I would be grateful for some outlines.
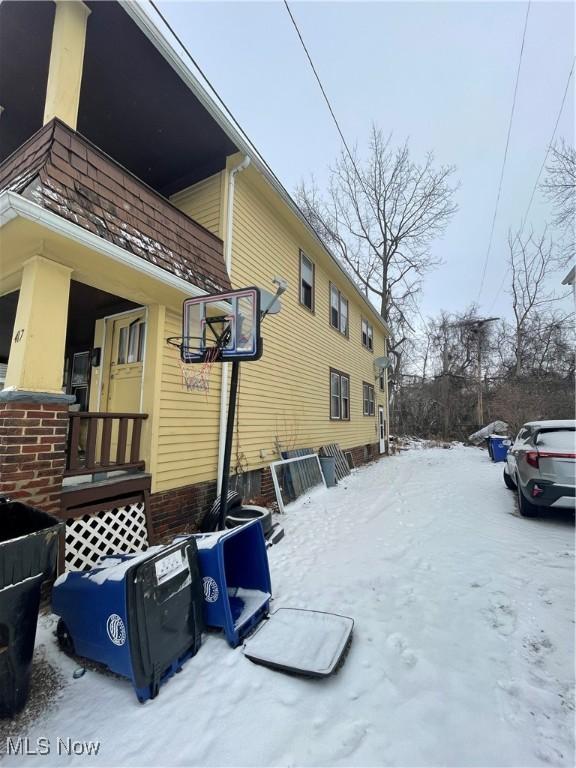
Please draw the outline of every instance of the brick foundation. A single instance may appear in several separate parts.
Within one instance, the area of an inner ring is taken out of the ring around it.
[[[209,481],[182,487],[163,492],[154,493],[150,497],[150,514],[157,542],[164,541],[177,534],[198,532],[201,520],[212,504],[216,496],[216,481]],[[276,503],[275,493],[269,466],[261,469],[261,493],[253,502],[263,505]],[[379,447],[377,443],[355,447],[351,449],[356,467],[379,458]]]
[[[68,399],[58,398],[56,402],[50,402],[49,396],[31,396],[28,401],[21,396],[17,399],[0,399],[0,494],[30,504],[50,513],[58,514],[60,510],[60,499],[64,469],[68,423]]]
[[[351,452],[353,457],[354,467],[358,467],[375,460],[381,457],[378,443],[357,446],[350,449],[345,449],[345,453]],[[268,466],[261,470],[262,474],[261,479],[261,494],[266,504],[276,503],[276,497],[270,469]]]
[[[372,444],[367,444],[354,447],[350,449],[346,449],[346,452],[351,451],[355,467],[358,467],[375,460],[379,458],[381,454],[379,452],[379,443],[374,443]]]
[[[182,487],[163,492],[155,493],[150,496],[150,514],[156,539],[161,541],[175,534],[186,533],[192,533],[198,531],[203,516],[212,504],[216,496],[216,480]]]

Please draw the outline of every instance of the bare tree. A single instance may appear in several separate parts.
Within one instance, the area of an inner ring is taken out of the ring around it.
[[[575,329],[572,316],[551,304],[528,313],[522,332],[522,360],[520,375],[516,374],[517,326],[505,320],[498,323],[478,318],[477,308],[473,305],[463,312],[449,313],[444,311],[427,321],[427,333],[420,336],[416,355],[410,359],[414,374],[402,376],[394,418],[394,428],[397,433],[414,434],[433,438],[464,439],[478,427],[479,394],[482,393],[484,423],[500,419],[506,421],[514,433],[524,421],[540,418],[571,418],[573,414]],[[479,352],[482,356],[481,383],[479,379]]]
[[[527,328],[525,350],[525,364],[529,375],[534,379],[548,377],[552,375],[567,379],[574,377],[574,338],[573,313],[556,311],[545,311],[531,318]]]
[[[510,293],[514,318],[514,373],[518,377],[525,371],[528,355],[530,326],[541,313],[551,309],[553,304],[563,298],[547,288],[546,281],[550,274],[558,266],[553,243],[545,231],[539,236],[532,234],[523,237],[521,232],[514,235],[510,232],[508,237],[509,253],[509,263],[511,275]]]
[[[403,347],[412,326],[410,321],[415,296],[427,271],[440,263],[440,259],[431,256],[430,247],[433,240],[441,235],[457,208],[454,199],[455,186],[450,185],[455,168],[451,166],[435,167],[433,154],[429,153],[422,165],[411,160],[407,141],[396,150],[377,128],[373,125],[369,142],[367,159],[362,163],[355,149],[352,159],[344,150],[330,171],[330,182],[326,195],[321,195],[313,182],[309,188],[302,184],[297,193],[299,205],[320,236],[341,260],[366,296],[375,301],[392,334],[389,349],[395,360],[390,383],[400,375]]]
[[[547,167],[547,175],[542,185],[542,189],[554,208],[555,216],[553,224],[566,234],[563,251],[563,263],[570,261],[575,255],[576,186],[576,150],[562,139],[550,151],[551,158],[550,163]]]

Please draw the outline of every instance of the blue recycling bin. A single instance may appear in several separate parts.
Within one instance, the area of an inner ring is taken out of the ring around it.
[[[207,626],[223,629],[228,643],[235,648],[251,629],[268,614],[271,595],[271,581],[265,539],[260,521],[254,520],[246,524],[222,532],[194,535],[198,548],[198,555],[204,595],[204,621]]]
[[[190,537],[166,547],[152,547],[143,553],[103,557],[92,570],[66,573],[55,582],[52,595],[53,612],[60,617],[57,633],[61,646],[67,651],[97,662],[131,681],[140,703],[156,696],[161,685],[182,668],[184,662],[199,650],[203,628],[202,607],[203,601],[196,542]]]
[[[498,436],[492,435],[489,439],[489,453],[493,462],[501,462],[506,461],[506,459],[511,442],[509,438],[505,436]]]

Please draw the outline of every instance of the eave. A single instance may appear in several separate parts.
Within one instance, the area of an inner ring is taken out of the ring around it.
[[[326,245],[288,192],[253,145],[218,106],[206,91],[201,83],[164,35],[158,28],[141,3],[133,0],[119,0],[121,6],[153,44],[221,128],[242,153],[249,156],[253,165],[271,186],[301,223],[305,226],[312,237],[334,263],[357,297],[383,329],[386,335],[390,335],[389,328],[384,320],[354,282],[339,260]]]

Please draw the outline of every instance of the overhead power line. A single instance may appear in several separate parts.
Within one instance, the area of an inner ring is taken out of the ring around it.
[[[234,123],[245,139],[248,139],[247,135],[221,97],[196,60],[192,55],[184,43],[165,16],[153,0],[149,0],[150,4],[171,34],[178,43],[195,68],[199,73],[229,117]]]
[[[295,209],[315,234],[318,240],[334,260],[338,263],[338,259],[316,230],[308,218],[289,194],[276,174],[244,130],[217,91],[175,30],[153,0],[148,0],[149,3],[195,68],[211,91],[223,110],[237,129],[249,149],[250,154],[256,157],[288,199]]]
[[[362,176],[357,166],[353,153],[352,153],[341,128],[332,105],[315,66],[310,53],[305,43],[297,23],[287,1],[288,0],[284,0],[284,4],[305,53],[332,118],[359,182],[366,193],[366,187]],[[420,310],[412,294],[408,295],[427,332],[430,333],[429,327]],[[403,277],[404,285],[408,288],[406,281]]]
[[[547,146],[544,158],[541,165],[535,182],[532,191],[529,202],[521,223],[521,231],[523,230],[542,174],[546,164],[550,150],[553,145],[558,127],[565,103],[571,79],[574,71],[575,57],[572,62],[572,64],[566,83],[560,107],[556,119],[552,134]]]
[[[516,103],[520,73],[523,55],[528,20],[531,4],[531,0],[529,0],[527,6],[520,50],[518,62],[512,104],[509,118],[505,148],[500,174],[495,207],[491,225],[489,240],[483,266],[481,279],[476,301],[478,303],[483,290],[493,239],[494,232],[502,189],[505,169],[510,141],[511,132]]]
[[[189,60],[207,85],[221,107],[241,135],[244,140],[254,154],[278,184],[283,189],[283,185],[258,149],[254,144],[233,114],[216,89],[204,72],[183,41],[165,16],[161,11],[154,0],[148,0],[151,6],[157,14]]]
[[[526,224],[527,220],[541,176],[546,164],[550,150],[554,143],[558,127],[565,104],[571,79],[573,75],[576,57],[572,60],[572,65],[569,73],[561,102],[556,118],[551,137],[547,144],[544,157],[534,184],[532,190],[528,205],[521,221],[520,234],[521,235]],[[502,279],[499,289],[495,295],[490,308],[491,311],[503,289],[507,277],[509,273],[509,268],[507,268]]]
[[[318,84],[333,120],[345,148],[356,173],[361,183],[363,184],[363,180],[359,171],[356,165],[355,159],[347,143],[329,99],[320,78],[296,21],[286,0],[284,0],[284,4],[301,43]]]

